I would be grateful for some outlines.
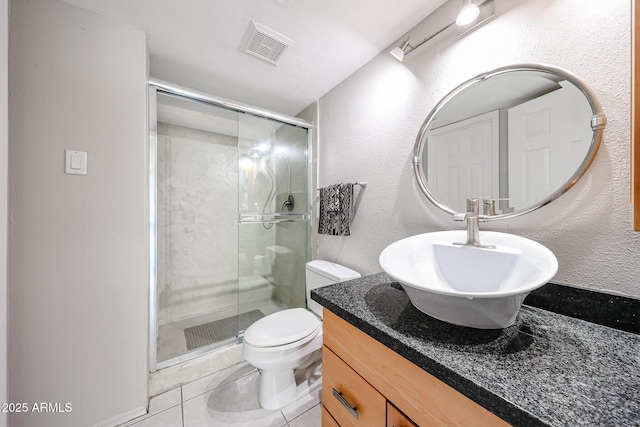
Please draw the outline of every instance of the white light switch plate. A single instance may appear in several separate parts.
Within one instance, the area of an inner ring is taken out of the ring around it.
[[[65,174],[83,175],[87,175],[87,152],[78,151],[72,150],[65,150]]]

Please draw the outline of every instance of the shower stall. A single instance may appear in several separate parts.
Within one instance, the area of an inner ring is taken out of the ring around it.
[[[150,290],[150,368],[152,372],[239,342],[246,327],[259,318],[282,309],[305,306],[304,270],[308,255],[309,215],[310,211],[309,148],[311,124],[296,118],[265,111],[157,80],[151,80],[149,89],[150,107],[150,134],[149,151],[151,279]]]

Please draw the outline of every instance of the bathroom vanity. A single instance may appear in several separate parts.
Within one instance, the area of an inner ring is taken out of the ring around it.
[[[323,426],[501,426],[640,425],[640,339],[637,335],[524,305],[514,326],[500,330],[480,330],[456,326],[433,319],[413,307],[401,287],[385,274],[381,273],[319,289],[311,297],[324,306],[323,389]]]
[[[324,404],[323,425],[331,425],[332,419],[340,426],[428,426],[466,425],[483,426],[508,426],[506,422],[369,336],[331,312],[325,309],[324,316],[323,379],[322,400]]]

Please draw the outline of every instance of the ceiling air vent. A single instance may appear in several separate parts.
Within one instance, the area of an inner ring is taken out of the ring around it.
[[[294,42],[290,39],[267,27],[252,20],[245,38],[244,49],[245,52],[255,56],[275,65],[276,65],[287,47]]]

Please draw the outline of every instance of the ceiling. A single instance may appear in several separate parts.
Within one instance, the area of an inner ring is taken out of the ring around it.
[[[130,0],[64,0],[65,2],[129,24],[146,32],[151,59],[151,76],[239,102],[289,115],[295,115],[331,89],[405,34],[446,1],[444,0]],[[277,66],[243,52],[242,44],[252,19],[295,41],[285,50]]]

